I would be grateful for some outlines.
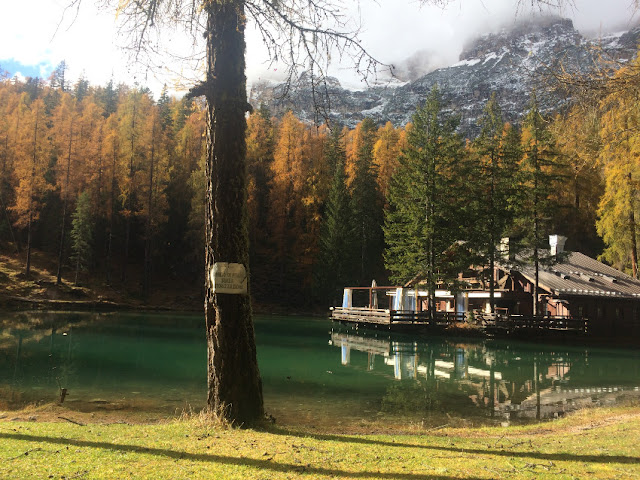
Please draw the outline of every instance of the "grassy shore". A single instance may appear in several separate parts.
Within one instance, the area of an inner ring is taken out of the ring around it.
[[[493,479],[497,478],[608,479],[640,478],[640,405],[611,409],[587,409],[557,421],[528,426],[454,429],[442,428],[427,430],[410,435],[346,435],[338,433],[317,433],[268,425],[260,429],[227,428],[198,415],[154,424],[112,423],[86,423],[70,412],[51,421],[15,421],[4,411],[5,420],[0,423],[0,478],[113,479],[117,478],[190,479],[208,478],[233,479],[382,479]]]

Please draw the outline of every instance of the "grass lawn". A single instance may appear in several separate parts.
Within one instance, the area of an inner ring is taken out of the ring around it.
[[[548,479],[621,479],[640,478],[640,405],[610,409],[588,409],[557,421],[522,427],[435,429],[409,435],[346,435],[335,433],[321,434],[269,425],[261,429],[239,429],[223,427],[198,416],[152,424],[104,423],[85,423],[70,412],[55,418],[59,421],[10,421],[11,414],[3,411],[5,420],[0,423],[0,478],[13,479],[27,478],[84,479],[104,478],[195,479],[203,478],[245,479],[339,478],[352,479],[493,479],[497,478]]]

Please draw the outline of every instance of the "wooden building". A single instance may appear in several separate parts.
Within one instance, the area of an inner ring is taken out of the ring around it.
[[[593,337],[628,336],[640,338],[640,281],[597,260],[578,252],[564,252],[565,237],[550,235],[550,248],[544,255],[556,260],[538,267],[538,315],[533,318],[533,302],[535,271],[533,265],[510,259],[508,253],[508,242],[504,242],[504,256],[496,262],[494,277],[494,291],[495,313],[491,314],[490,295],[486,272],[474,268],[459,277],[466,287],[457,292],[436,289],[435,313],[429,316],[428,291],[418,282],[402,287],[376,287],[346,288],[342,306],[333,309],[332,317],[338,320],[374,324],[420,324],[436,318],[440,324],[481,319],[485,321],[508,321],[503,328],[510,330],[515,325],[523,325],[528,328],[583,330]],[[356,307],[354,301],[356,294],[361,296],[360,307]]]
[[[559,256],[554,264],[539,267],[538,278],[538,297],[540,314],[551,316],[584,317],[589,319],[591,335],[620,336],[625,335],[640,336],[640,281],[595,259],[578,252],[563,252],[562,241],[555,251],[553,245],[551,251]],[[496,269],[496,283],[501,296],[496,299],[496,305],[512,314],[530,314],[533,310],[533,296],[535,276],[535,270],[532,265],[514,266],[504,261],[499,263]]]

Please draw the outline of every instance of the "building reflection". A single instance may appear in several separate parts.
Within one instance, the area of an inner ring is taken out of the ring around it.
[[[429,342],[400,341],[392,337],[368,337],[360,331],[332,331],[329,344],[341,349],[342,365],[349,368],[365,369],[371,374],[391,377],[407,385],[418,383],[421,387],[420,394],[441,400],[429,404],[442,405],[446,401],[448,410],[456,410],[456,405],[483,410],[487,416],[510,419],[540,419],[557,418],[569,411],[591,405],[610,404],[622,395],[640,397],[640,380],[628,380],[640,378],[640,360],[624,366],[635,371],[636,375],[627,373],[624,379],[611,375],[620,368],[608,360],[591,358],[588,351],[568,348],[564,351],[524,344],[516,348],[500,345],[494,348],[490,342],[473,340],[463,343],[441,340]]]

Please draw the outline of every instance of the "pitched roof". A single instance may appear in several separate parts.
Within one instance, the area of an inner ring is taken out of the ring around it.
[[[540,266],[539,271],[539,286],[557,296],[601,296],[621,298],[631,298],[640,299],[640,281],[597,260],[578,252],[566,252],[565,257],[559,262],[550,266]],[[533,265],[516,266],[510,269],[520,273],[530,282],[534,283],[535,271]]]

